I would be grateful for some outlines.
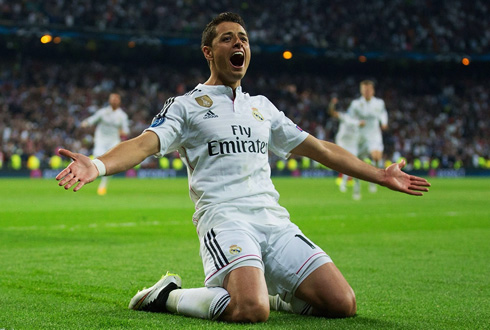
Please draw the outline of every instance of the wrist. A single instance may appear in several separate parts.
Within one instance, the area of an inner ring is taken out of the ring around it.
[[[93,159],[92,162],[94,164],[98,171],[98,176],[102,176],[106,175],[106,168],[104,164],[101,160],[97,159]]]

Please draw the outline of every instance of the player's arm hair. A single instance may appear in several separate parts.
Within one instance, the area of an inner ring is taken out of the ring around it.
[[[99,158],[104,164],[106,168],[106,175],[110,175],[125,171],[132,168],[146,159],[146,158],[159,152],[160,144],[158,136],[153,131],[147,131],[132,139],[122,142],[110,150]]]
[[[334,170],[359,179],[376,183],[382,185],[384,177],[384,171],[368,164],[364,162],[343,148],[331,142],[320,140],[311,135],[309,135],[303,142],[291,151],[291,153],[301,156],[308,157]]]

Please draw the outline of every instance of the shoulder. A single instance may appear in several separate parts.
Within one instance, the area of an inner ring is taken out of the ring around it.
[[[351,102],[351,107],[358,107],[361,103],[361,98],[355,98],[357,99],[353,99]]]
[[[118,108],[117,111],[118,115],[122,117],[127,118],[128,116],[126,112],[121,108]]]
[[[375,99],[379,104],[384,106],[385,103],[383,99],[376,97],[375,98]]]
[[[254,106],[263,107],[261,108],[277,109],[273,102],[263,95],[250,95],[249,93],[243,92],[243,97],[245,101],[250,103]]]
[[[154,118],[162,118],[168,115],[169,111],[174,114],[180,117],[184,116],[185,112],[192,110],[193,107],[199,106],[195,98],[196,98],[200,91],[196,88],[182,95],[168,97],[164,103],[160,111]]]

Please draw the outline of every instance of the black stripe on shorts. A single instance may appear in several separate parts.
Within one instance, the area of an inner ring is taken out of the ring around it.
[[[208,251],[211,255],[213,259],[216,269],[218,270],[224,267],[229,263],[226,257],[218,243],[216,239],[216,235],[213,229],[211,229],[211,230],[207,232],[204,238],[204,242],[206,247]]]

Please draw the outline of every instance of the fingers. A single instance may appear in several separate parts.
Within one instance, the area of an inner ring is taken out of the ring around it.
[[[70,172],[60,179],[59,186],[64,186],[64,190],[68,190],[73,187],[74,187],[73,191],[76,192],[82,188],[85,184],[85,182],[81,181],[77,176]]]
[[[55,179],[59,181],[59,180],[63,178],[68,174],[69,174],[71,170],[67,167],[58,174]]]
[[[81,189],[84,185],[85,183],[81,181],[79,181],[79,182],[73,190],[75,192],[76,192]]]
[[[63,156],[68,157],[74,160],[75,158],[75,154],[70,151],[66,149],[60,149],[59,148],[58,153]]]
[[[59,186],[64,186],[65,189],[68,189],[75,184],[78,180],[74,174],[68,168],[63,171],[58,175],[57,180],[59,180]],[[63,172],[64,172],[67,171],[66,174],[63,175]]]
[[[422,178],[414,176],[410,176],[410,184],[408,188],[410,192],[408,193],[410,194],[418,196],[422,196],[424,194],[420,192],[427,192],[429,191],[428,187],[431,187],[430,183],[426,180]]]

